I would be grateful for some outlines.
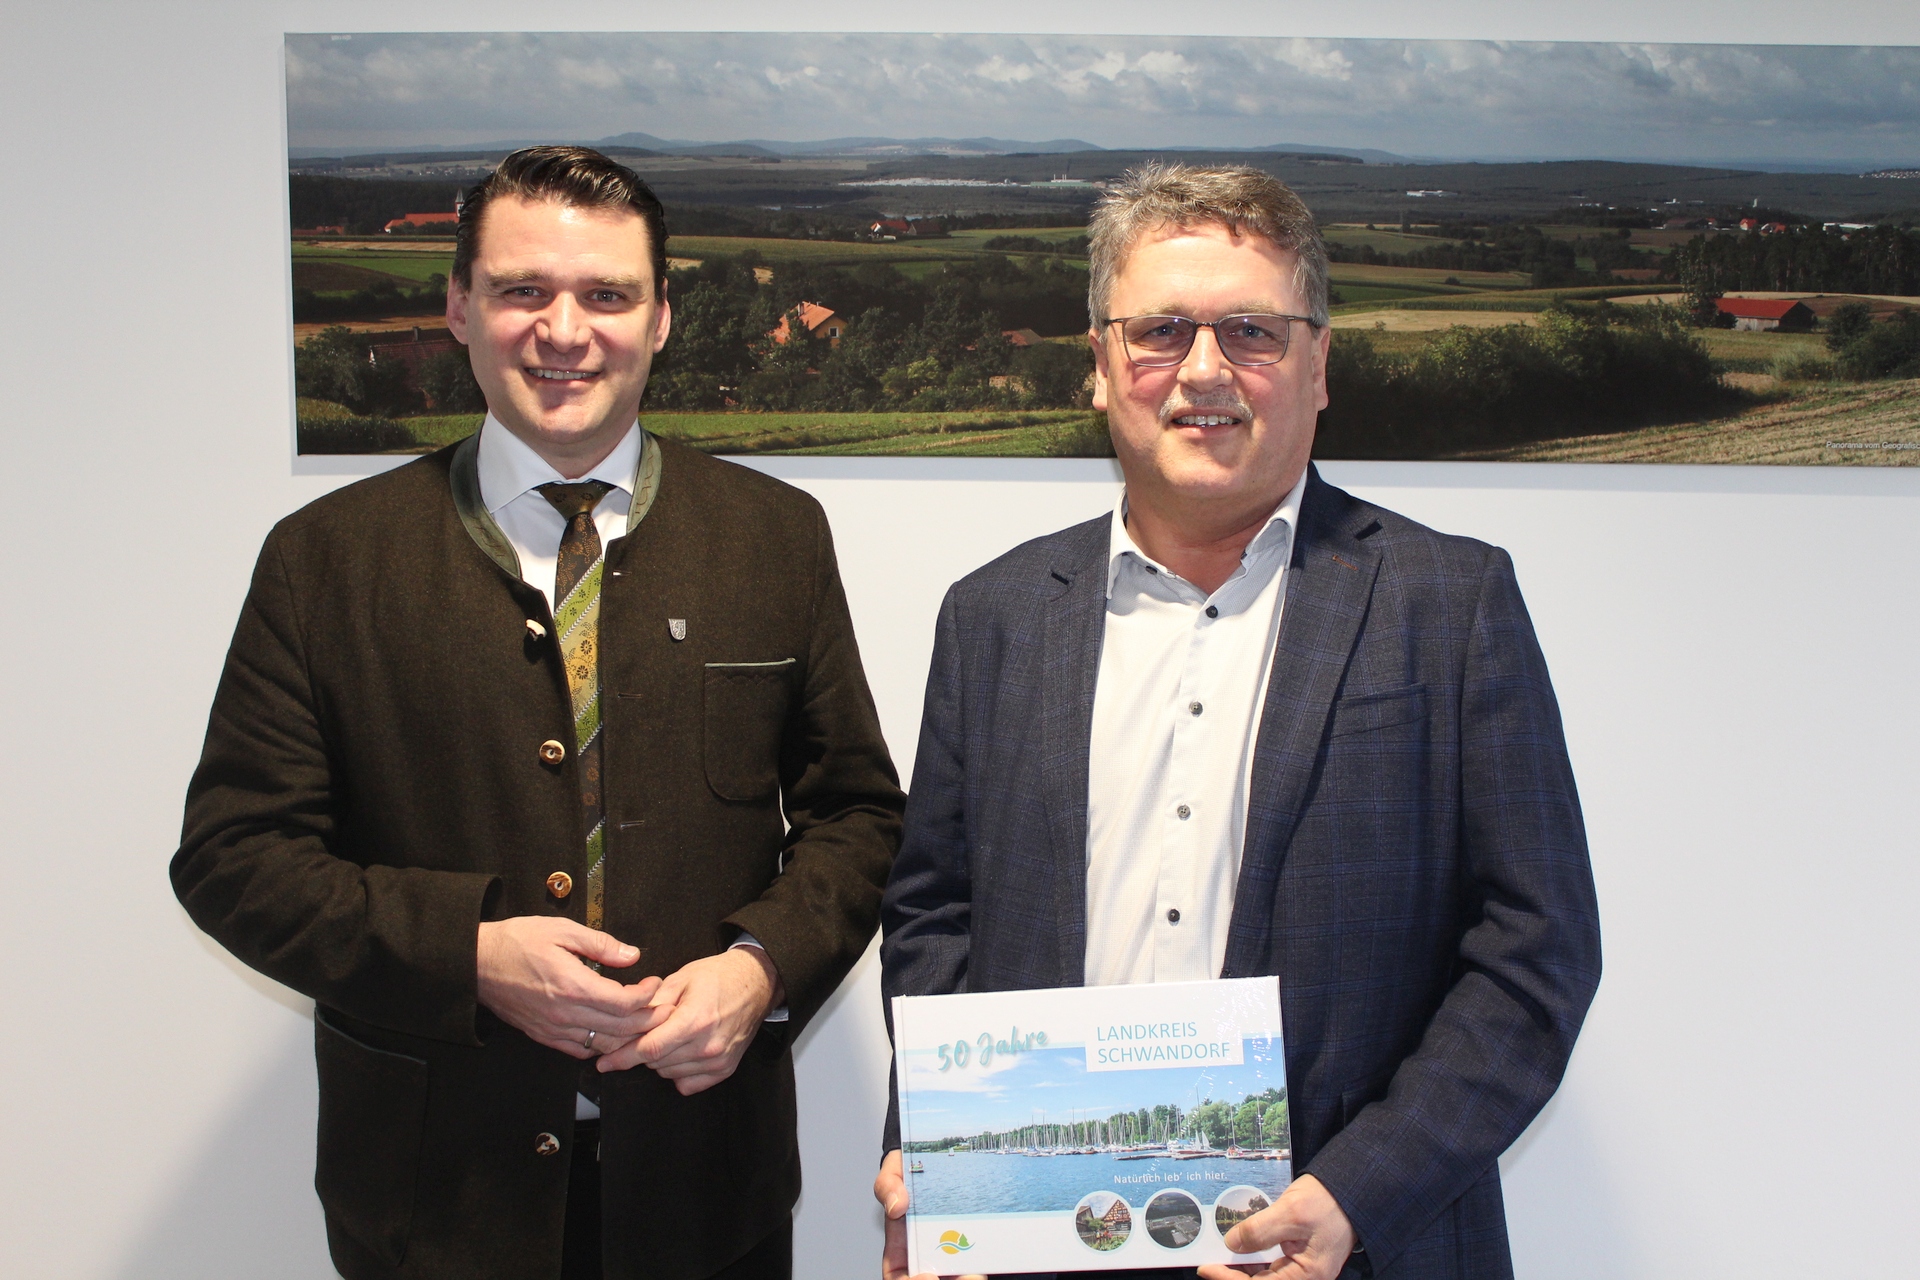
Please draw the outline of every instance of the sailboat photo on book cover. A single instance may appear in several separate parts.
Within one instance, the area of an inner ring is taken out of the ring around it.
[[[1224,1246],[1228,1229],[1276,1200],[1293,1178],[1283,1039],[1276,979],[1254,979],[896,998],[893,1004],[903,1155],[911,1192],[907,1226],[911,1269],[916,1273],[1126,1269],[1260,1260],[1274,1253],[1238,1255]]]

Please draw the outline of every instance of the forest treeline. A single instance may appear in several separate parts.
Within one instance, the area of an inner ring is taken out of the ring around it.
[[[1755,232],[1703,234],[1678,247],[1672,255],[1672,275],[1686,288],[1697,311],[1701,301],[1738,291],[1854,293],[1893,295],[1920,295],[1920,230],[1881,225],[1845,232],[1837,228],[1802,225],[1763,235]]]
[[[1084,333],[1086,274],[1053,258],[1008,259],[995,254],[946,264],[923,280],[912,280],[885,263],[845,269],[787,262],[767,284],[756,280],[752,253],[671,272],[675,333],[656,363],[646,402],[655,408],[862,411],[893,409],[1064,408],[1084,403],[1092,356],[1083,341],[1015,346],[1005,332],[1024,328],[1055,336]],[[829,307],[847,323],[838,342],[807,334],[791,313],[803,302]],[[772,339],[784,316],[788,317],[786,342]]]
[[[649,408],[848,411],[1072,408],[1085,403],[1092,356],[1084,341],[1016,345],[1005,332],[1024,329],[1055,336],[1084,333],[1086,273],[1051,257],[1015,260],[993,255],[945,264],[925,279],[913,280],[884,263],[845,269],[788,262],[769,283],[756,278],[761,261],[752,251],[669,273],[673,333],[654,365],[645,403]],[[483,407],[461,351],[429,357],[414,375],[397,361],[378,366],[366,357],[374,338],[334,326],[307,340],[296,352],[298,394],[343,405],[362,415],[393,417],[426,411],[465,412]],[[838,342],[807,334],[794,311],[804,302],[827,306],[847,323]],[[785,317],[788,336],[784,343],[772,337]],[[301,310],[296,298],[296,318],[332,319]]]
[[[1720,382],[1706,347],[1680,308],[1660,305],[1620,307],[1605,305],[1582,315],[1554,308],[1532,326],[1456,327],[1443,331],[1408,358],[1381,353],[1364,331],[1342,331],[1333,342],[1328,366],[1329,406],[1322,413],[1313,452],[1319,457],[1359,459],[1431,458],[1601,430],[1617,430],[1709,414],[1736,404],[1738,397]]]
[[[382,234],[387,222],[412,213],[454,211],[456,198],[472,185],[472,181],[350,178],[322,175],[295,174],[289,176],[289,220],[294,230],[338,226],[354,237]],[[758,236],[849,241],[862,237],[882,209],[870,199],[859,199],[821,209],[765,208],[749,205],[702,204],[668,200],[666,214],[670,245],[672,236]],[[948,228],[1024,228],[1083,224],[1085,211],[977,213],[941,218]],[[429,234],[446,235],[446,226],[425,229]]]
[[[1478,272],[1525,272],[1533,288],[1556,288],[1605,282],[1612,271],[1630,268],[1658,268],[1661,259],[1634,249],[1629,242],[1631,229],[1622,228],[1567,240],[1550,237],[1533,225],[1494,224],[1490,226],[1440,224],[1435,244],[1402,252],[1381,251],[1366,243],[1356,246],[1328,243],[1332,262]],[[1593,269],[1583,269],[1578,265],[1581,258],[1591,259]]]

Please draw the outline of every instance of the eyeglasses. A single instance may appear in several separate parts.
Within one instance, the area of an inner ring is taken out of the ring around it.
[[[1299,321],[1318,328],[1310,317],[1281,314],[1241,314],[1206,323],[1175,315],[1149,315],[1109,319],[1108,324],[1121,326],[1121,334],[1127,354],[1134,364],[1145,367],[1166,367],[1183,364],[1201,328],[1212,329],[1223,356],[1234,365],[1257,366],[1279,363],[1287,355],[1292,322]]]

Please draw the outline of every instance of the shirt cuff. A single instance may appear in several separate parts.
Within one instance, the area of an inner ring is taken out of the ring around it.
[[[742,931],[731,945],[728,950],[749,947],[767,953],[765,948],[752,934]],[[762,1021],[769,1023],[783,1023],[789,1020],[790,1012],[787,1005],[783,1004],[771,1011]]]

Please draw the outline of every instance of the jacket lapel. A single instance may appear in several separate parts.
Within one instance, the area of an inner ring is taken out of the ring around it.
[[[1054,865],[1053,879],[1059,978],[1062,985],[1084,985],[1086,938],[1086,855],[1089,755],[1094,696],[1105,623],[1106,581],[1103,565],[1110,525],[1104,520],[1088,521],[1086,537],[1064,550],[1050,571],[1057,593],[1044,605],[1041,665],[1041,773]]]
[[[1288,566],[1284,609],[1255,747],[1243,854],[1222,976],[1244,976],[1269,972],[1274,893],[1288,846],[1305,804],[1333,706],[1369,607],[1381,557],[1359,537],[1352,498],[1320,480],[1314,470],[1303,498],[1301,525]]]

